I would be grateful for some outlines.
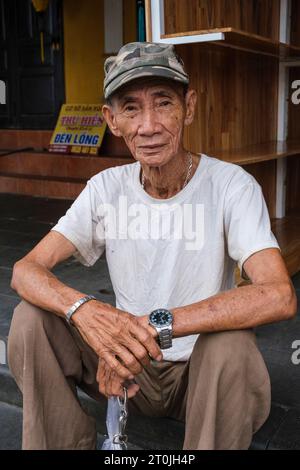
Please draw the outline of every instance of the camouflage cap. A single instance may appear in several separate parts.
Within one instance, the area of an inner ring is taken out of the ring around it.
[[[184,69],[184,65],[182,60],[177,54],[173,45],[159,43],[139,42],[135,42],[124,45],[119,51],[117,56],[112,56],[106,59],[104,66],[105,73],[104,86],[104,97],[106,99],[118,89],[131,81],[141,77],[160,77],[170,79],[185,84],[189,84],[189,78]]]

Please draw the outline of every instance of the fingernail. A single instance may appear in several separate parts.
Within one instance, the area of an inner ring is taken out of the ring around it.
[[[157,359],[159,361],[163,359],[163,355],[161,354],[160,354]]]

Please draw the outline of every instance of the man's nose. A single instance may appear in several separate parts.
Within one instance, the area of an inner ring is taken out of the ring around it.
[[[149,107],[149,108],[145,109],[143,113],[141,113],[141,118],[139,126],[139,131],[138,131],[140,135],[153,135],[154,133],[159,132],[159,119],[157,114],[154,109]]]

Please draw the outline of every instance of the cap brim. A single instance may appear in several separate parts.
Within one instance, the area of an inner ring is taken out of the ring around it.
[[[105,86],[104,91],[105,100],[106,99],[122,87],[127,84],[137,79],[142,78],[148,77],[150,78],[155,77],[168,79],[180,83],[188,85],[189,84],[189,80],[188,76],[169,68],[161,66],[143,66],[128,71],[118,76],[112,80],[109,84]]]

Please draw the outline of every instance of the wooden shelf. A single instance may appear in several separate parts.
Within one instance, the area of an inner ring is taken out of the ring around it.
[[[168,42],[176,44],[194,43],[201,42],[210,42],[210,43],[241,50],[266,55],[276,57],[285,60],[291,60],[300,59],[300,47],[295,46],[274,41],[265,37],[243,31],[230,27],[205,30],[195,31],[165,35],[162,35],[161,38],[164,42]],[[219,40],[217,41],[214,39],[215,35],[219,35]]]
[[[240,165],[247,165],[290,156],[300,154],[300,141],[273,141],[254,145],[243,148],[229,151],[214,151],[208,152],[210,155],[220,159],[226,161]]]
[[[0,192],[4,192],[22,194],[29,194],[37,196],[48,197],[75,199],[83,189],[87,180],[99,172],[112,167],[132,163],[136,160],[125,156],[119,156],[101,155],[97,156],[83,155],[70,155],[58,153],[28,151],[0,157]]]

